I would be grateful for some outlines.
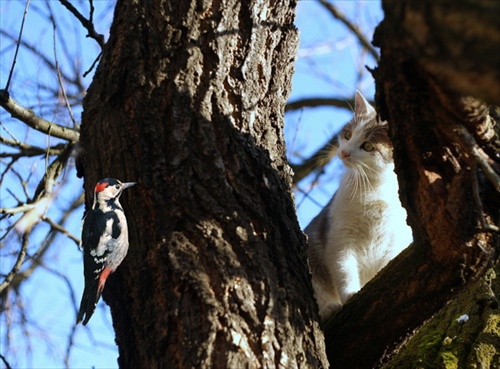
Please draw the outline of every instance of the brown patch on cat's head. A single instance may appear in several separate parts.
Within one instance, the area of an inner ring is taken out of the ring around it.
[[[393,161],[393,146],[391,141],[389,137],[388,128],[387,122],[382,122],[375,118],[366,124],[364,128],[364,134],[365,140],[373,144],[375,148],[380,154],[384,160],[384,161],[388,163]]]

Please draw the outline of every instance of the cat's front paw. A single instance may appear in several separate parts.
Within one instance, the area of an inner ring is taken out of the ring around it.
[[[332,315],[342,307],[342,304],[341,304],[337,302],[331,302],[325,306],[321,309],[320,309],[319,313],[321,320],[322,324],[323,323],[329,319]]]
[[[353,295],[359,291],[359,289],[353,289],[353,291],[345,291],[340,294],[340,298],[342,302],[342,305],[344,305],[350,300]]]

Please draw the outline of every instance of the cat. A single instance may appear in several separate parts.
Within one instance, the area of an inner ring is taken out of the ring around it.
[[[318,304],[321,321],[325,321],[357,292],[389,262],[412,242],[412,232],[406,221],[407,215],[399,200],[397,178],[395,173],[392,153],[393,147],[388,135],[388,123],[378,119],[375,109],[367,102],[360,92],[356,90],[354,114],[352,120],[345,125],[339,136],[337,153],[346,168],[337,191],[329,202],[305,229],[308,239],[308,257],[315,297]]]

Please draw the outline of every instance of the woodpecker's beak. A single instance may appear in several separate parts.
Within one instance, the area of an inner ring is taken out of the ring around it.
[[[136,182],[125,182],[127,183],[122,183],[122,192],[125,189],[133,186],[136,185]]]

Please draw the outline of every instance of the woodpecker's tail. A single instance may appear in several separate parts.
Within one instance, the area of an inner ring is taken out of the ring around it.
[[[88,322],[93,314],[98,301],[100,296],[98,285],[98,281],[96,280],[89,285],[86,284],[82,297],[82,298],[76,324],[78,324],[83,321],[84,327]]]
[[[105,267],[97,278],[93,280],[88,282],[86,281],[84,290],[77,319],[77,324],[83,321],[83,325],[87,324],[94,312],[95,308],[104,288],[107,278],[111,274],[113,270],[109,267]],[[82,318],[85,316],[85,319]]]

